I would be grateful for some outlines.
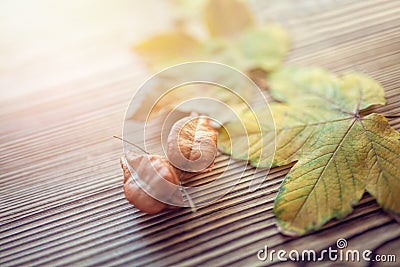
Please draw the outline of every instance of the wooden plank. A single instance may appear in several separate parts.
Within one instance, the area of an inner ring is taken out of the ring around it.
[[[272,212],[273,200],[281,182],[290,166],[271,169],[261,189],[251,192],[247,191],[254,169],[248,166],[242,179],[227,195],[193,213],[186,208],[151,216],[143,214],[128,204],[123,195],[122,176],[118,160],[122,152],[121,144],[111,138],[121,133],[124,112],[134,91],[146,77],[142,71],[133,72],[129,62],[92,75],[60,84],[36,93],[2,101],[0,108],[0,209],[0,262],[1,266],[84,266],[134,265],[149,266],[169,266],[173,265],[210,266],[228,265],[233,266],[265,265],[271,262],[259,262],[256,253],[266,245],[273,249],[314,249],[318,251],[334,245],[338,238],[346,238],[350,248],[391,252],[400,238],[399,225],[379,208],[371,196],[366,195],[355,208],[355,212],[341,221],[331,221],[319,231],[300,238],[292,238],[281,235],[277,230]],[[295,38],[293,47],[287,59],[287,64],[321,66],[340,74],[356,70],[364,71],[380,82],[385,88],[388,105],[373,110],[388,115],[400,114],[400,90],[399,85],[400,61],[400,1],[325,1],[327,6],[323,7],[315,1],[310,1],[299,11],[298,2],[267,5],[262,1],[254,1],[258,16],[262,19],[273,18],[287,26]],[[217,187],[198,193],[203,197],[211,196],[226,188],[230,179],[237,178],[244,163],[236,162]],[[227,156],[219,155],[214,170],[209,174],[200,176],[192,181],[192,185],[200,185],[210,181],[224,170],[228,161]],[[389,117],[390,124],[400,131],[400,118]],[[265,170],[257,170],[255,176],[260,177],[267,175]],[[352,262],[356,266],[367,264]]]

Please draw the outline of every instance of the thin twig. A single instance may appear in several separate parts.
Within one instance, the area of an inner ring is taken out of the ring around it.
[[[197,208],[196,208],[194,203],[192,199],[189,195],[186,190],[182,185],[181,181],[179,181],[179,185],[181,189],[185,195],[188,201],[192,212],[196,212],[197,210]]]
[[[183,192],[187,199],[192,212],[196,212],[197,210],[197,209],[192,199],[185,189],[182,184],[182,179],[181,179],[184,174],[183,171],[181,171],[178,178],[179,182],[179,185],[182,192],[183,190]]]
[[[140,147],[128,141],[123,139],[123,138],[116,136],[112,136],[115,138],[120,140],[133,146],[143,152],[147,154],[149,154],[147,151]]]

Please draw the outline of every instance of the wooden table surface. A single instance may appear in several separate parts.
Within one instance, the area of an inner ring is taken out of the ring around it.
[[[346,238],[349,249],[372,250],[376,253],[397,253],[397,266],[400,261],[400,227],[392,218],[381,210],[371,196],[365,195],[352,214],[340,221],[332,221],[318,231],[299,238],[286,237],[278,232],[272,212],[273,202],[279,185],[291,166],[272,169],[262,187],[252,193],[247,190],[251,178],[246,173],[238,185],[221,199],[193,213],[187,208],[151,216],[143,214],[131,206],[124,198],[119,158],[122,153],[122,145],[111,136],[121,134],[124,112],[134,91],[150,75],[130,49],[131,44],[146,35],[169,27],[172,22],[170,8],[164,1],[149,1],[142,7],[140,1],[117,1],[113,4],[105,1],[83,1],[81,5],[61,1],[57,7],[49,0],[1,2],[0,79],[1,98],[0,113],[0,197],[1,201],[0,266],[169,266],[173,265],[192,266],[248,266],[269,264],[257,260],[257,251],[267,245],[269,249],[301,250],[312,249],[318,251],[335,246],[337,239]],[[305,66],[320,66],[339,74],[360,70],[370,75],[384,86],[388,104],[375,111],[385,114],[400,114],[400,1],[266,1],[252,1],[260,21],[274,20],[286,26],[293,37],[293,45],[285,64]],[[219,173],[227,163],[227,156],[218,156],[215,169],[202,182]],[[389,119],[391,125],[400,131],[400,117]],[[85,10],[94,10],[92,21],[87,21]],[[349,262],[341,264],[358,266],[368,264],[364,262]],[[241,174],[233,170],[229,179]],[[266,175],[261,169],[256,175]],[[382,266],[396,266],[388,263]],[[314,265],[332,264],[327,262]]]

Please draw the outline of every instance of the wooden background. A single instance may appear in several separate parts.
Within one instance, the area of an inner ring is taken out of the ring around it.
[[[261,189],[254,192],[247,192],[250,178],[247,174],[232,191],[221,199],[192,213],[188,208],[150,216],[137,211],[124,198],[119,158],[122,153],[122,145],[111,136],[121,134],[124,112],[134,91],[149,75],[130,49],[131,44],[149,34],[170,27],[173,10],[163,1],[148,1],[142,6],[140,1],[102,1],[64,2],[56,5],[44,0],[5,2],[1,3],[0,84],[1,93],[0,116],[0,197],[1,201],[0,266],[108,266],[112,265],[139,266],[216,266],[223,265],[236,266],[265,265],[269,263],[257,261],[256,253],[266,245],[271,249],[314,249],[318,251],[335,245],[338,238],[346,238],[349,249],[369,249],[381,254],[397,253],[397,266],[400,262],[400,227],[393,219],[382,211],[371,197],[366,195],[352,214],[341,221],[332,221],[319,231],[300,238],[292,238],[281,235],[277,230],[272,212],[273,202],[279,185],[291,166],[272,169]],[[315,65],[324,67],[339,74],[361,69],[385,86],[388,104],[375,110],[387,115],[400,114],[400,1],[260,1],[251,2],[260,21],[274,20],[286,26],[293,36],[295,42],[285,64],[306,66]],[[213,173],[194,182],[200,184],[220,172],[227,162],[227,156],[219,156]],[[389,119],[392,126],[400,131],[400,117]],[[350,263],[345,265],[369,265],[364,262]],[[229,179],[238,175],[234,167]],[[314,265],[331,265],[328,261]],[[260,171],[257,175],[262,176],[266,172]],[[396,266],[388,263],[383,266]]]

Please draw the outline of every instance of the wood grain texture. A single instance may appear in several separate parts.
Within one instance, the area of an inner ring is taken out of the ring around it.
[[[134,91],[147,77],[129,62],[80,78],[13,99],[3,100],[0,106],[0,210],[0,266],[7,266],[191,266],[255,266],[279,263],[258,261],[256,253],[266,245],[271,249],[299,250],[312,249],[319,251],[335,245],[338,238],[346,238],[350,249],[371,250],[377,253],[397,253],[397,262],[400,261],[399,250],[400,228],[393,218],[383,212],[370,195],[365,195],[352,214],[340,221],[331,221],[320,230],[300,238],[290,238],[278,233],[272,211],[273,201],[281,182],[291,166],[272,169],[260,189],[253,192],[248,191],[254,169],[248,166],[240,182],[224,197],[194,213],[186,208],[151,216],[143,214],[131,206],[124,198],[122,173],[118,161],[123,146],[111,136],[121,134],[124,112]],[[339,74],[360,70],[370,75],[384,86],[388,105],[373,110],[386,115],[400,115],[400,1],[304,1],[293,1],[292,6],[272,1],[271,6],[262,1],[253,1],[261,20],[272,18],[287,27],[294,37],[293,46],[285,64],[305,66],[311,65],[320,66]],[[193,179],[193,185],[200,185],[209,181],[224,170],[228,161],[228,156],[220,155],[212,172]],[[230,167],[229,173],[222,178],[227,181],[240,175],[240,169],[245,163],[239,162]],[[400,130],[400,118],[389,117],[389,122],[395,129]],[[206,197],[224,188],[223,182],[214,191],[202,192]],[[366,262],[346,262],[351,266],[366,266]],[[265,171],[257,169],[256,178],[266,175]]]

